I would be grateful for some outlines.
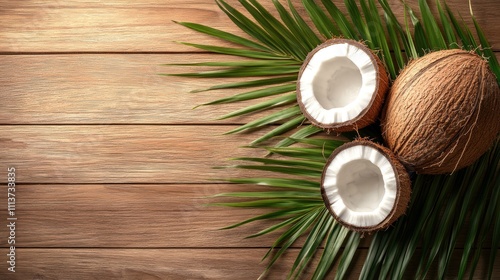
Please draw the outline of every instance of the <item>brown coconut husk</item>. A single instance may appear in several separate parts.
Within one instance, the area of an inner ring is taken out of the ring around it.
[[[329,132],[344,132],[357,130],[365,127],[375,122],[378,118],[386,95],[388,91],[390,82],[389,77],[381,60],[364,44],[354,40],[338,38],[327,40],[327,41],[318,46],[312,51],[308,55],[301,67],[298,78],[297,87],[297,101],[301,110],[304,115],[312,124],[321,128]],[[362,50],[368,54],[377,72],[377,79],[375,91],[369,105],[357,116],[353,119],[346,122],[330,124],[324,124],[319,122],[309,114],[301,100],[300,83],[300,78],[303,72],[316,52],[326,47],[337,44],[343,44],[346,43],[352,45]]]
[[[387,97],[382,116],[382,134],[387,145],[407,167],[421,174],[438,174],[451,173],[473,163],[488,150],[495,140],[500,130],[500,90],[495,76],[489,68],[487,61],[474,53],[456,49],[434,52],[412,62],[402,72],[395,81]]]
[[[411,196],[411,181],[407,171],[391,150],[381,145],[365,139],[359,139],[348,143],[347,143],[335,149],[329,158],[325,166],[321,179],[321,193],[326,207],[334,218],[341,224],[352,230],[369,234],[387,228],[406,212]],[[343,150],[360,145],[368,146],[377,150],[386,157],[391,164],[395,173],[397,184],[397,189],[396,198],[392,210],[382,222],[374,226],[368,227],[362,227],[350,224],[341,219],[330,207],[330,202],[325,190],[324,185],[326,170],[336,156]]]

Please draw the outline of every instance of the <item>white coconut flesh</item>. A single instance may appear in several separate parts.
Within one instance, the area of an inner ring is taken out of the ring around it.
[[[359,116],[370,104],[374,94],[376,94],[377,80],[377,71],[373,61],[370,56],[366,51],[354,45],[346,43],[340,43],[327,46],[319,50],[313,55],[304,69],[299,81],[300,83],[301,100],[307,113],[319,123],[326,125],[348,122]]]
[[[335,156],[326,168],[323,181],[324,192],[327,197],[330,208],[340,220],[347,224],[357,227],[373,227],[379,225],[390,215],[394,208],[397,194],[397,187],[396,172],[386,156],[373,147],[361,145],[357,145],[343,150]]]

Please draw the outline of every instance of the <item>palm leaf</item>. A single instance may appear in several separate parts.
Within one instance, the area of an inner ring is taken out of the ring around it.
[[[273,78],[267,78],[255,80],[229,83],[216,85],[215,85],[205,89],[199,89],[191,91],[192,93],[196,93],[215,90],[224,89],[235,89],[244,88],[261,87],[268,86],[290,82],[294,81],[297,79],[293,74],[288,76]]]
[[[263,51],[269,51],[270,49],[260,44],[242,37],[217,29],[204,25],[194,23],[186,22],[179,22],[173,21],[176,23],[191,29],[195,31],[209,35],[223,40],[241,45],[241,46],[255,49]]]
[[[301,167],[307,169],[311,169],[322,170],[324,165],[324,162],[318,162],[310,160],[287,160],[285,161],[280,159],[264,158],[259,158],[244,157],[240,158],[236,158],[232,160],[237,160],[253,162],[276,165],[282,165],[292,167]]]
[[[298,255],[294,263],[288,276],[290,278],[295,275],[293,278],[297,279],[303,272],[306,267],[310,262],[326,236],[333,224],[335,223],[334,220],[327,210],[326,208],[322,208],[318,222],[313,226]]]
[[[293,225],[288,228],[276,241],[268,252],[264,257],[264,259],[271,256],[273,252],[274,248],[280,247],[277,252],[274,253],[269,262],[266,269],[262,274],[263,277],[278,259],[285,253],[287,249],[295,243],[297,239],[307,232],[310,228],[316,225],[320,219],[320,216],[325,207],[316,207],[299,220]]]
[[[182,64],[188,66],[224,67],[224,69],[192,73],[169,74],[175,76],[195,78],[229,78],[260,77],[265,76],[270,78],[251,81],[231,83],[213,86],[206,89],[196,90],[192,92],[241,88],[266,87],[224,98],[202,105],[213,105],[246,100],[263,98],[267,96],[283,94],[289,92],[280,89],[293,87],[287,81],[296,81],[300,66],[307,54],[323,40],[342,34],[347,38],[356,39],[363,38],[371,47],[383,49],[378,55],[388,64],[391,73],[394,79],[397,71],[393,64],[389,46],[382,27],[378,27],[382,22],[378,15],[373,0],[364,9],[370,19],[375,21],[376,34],[372,35],[366,27],[366,23],[360,13],[360,19],[352,24],[348,20],[332,2],[322,0],[324,7],[319,6],[314,0],[303,0],[302,3],[311,20],[315,23],[316,31],[324,36],[321,40],[316,36],[316,32],[307,25],[304,17],[299,14],[292,3],[288,1],[288,10],[276,0],[272,1],[280,16],[281,22],[255,0],[239,0],[240,4],[252,16],[253,20],[242,13],[224,1],[216,1],[221,9],[241,30],[253,39],[249,39],[200,24],[185,22],[178,23],[197,32],[203,33],[240,46],[239,48],[187,43],[183,44],[216,53],[253,59],[249,61],[219,62],[206,62]],[[271,132],[257,138],[251,144],[256,145],[294,130],[293,138],[308,137],[322,130],[309,127],[302,128],[298,117]],[[265,101],[225,115],[220,118],[230,118],[257,111],[266,111],[276,106]],[[295,143],[290,137],[277,143],[277,147],[289,146]],[[349,2],[349,11],[355,14],[360,12],[354,2]],[[252,128],[262,128],[267,125]],[[235,130],[239,132],[247,129]],[[402,57],[398,56],[400,63]]]
[[[297,24],[297,28],[301,29],[304,36],[302,38],[308,41],[309,41],[309,45],[310,49],[311,50],[323,41],[318,37],[317,37],[315,33],[306,22],[304,19],[297,11],[291,0],[287,0],[289,8]]]
[[[483,221],[489,219],[493,223],[497,216],[491,214],[499,207],[494,203],[484,203],[489,209],[479,209],[474,202],[485,200],[491,195],[492,199],[498,199],[498,163],[500,159],[500,149],[496,147],[475,165],[457,173],[450,177],[442,176],[418,176],[415,181],[412,201],[407,215],[398,221],[394,228],[375,234],[362,272],[361,279],[386,278],[401,279],[417,248],[421,243],[423,250],[419,272],[420,278],[424,278],[429,270],[429,264],[441,253],[443,257],[443,274],[446,269],[449,255],[455,247],[457,235],[464,227],[467,212],[482,226],[474,228],[483,229],[479,235],[474,232],[467,234],[474,242],[467,244],[476,244],[478,240],[484,240],[485,233],[490,232],[488,224]],[[257,233],[252,237],[262,235],[281,228],[296,226],[285,232],[287,237],[293,236],[292,240],[296,240],[296,233],[306,234],[304,224],[308,225],[312,230],[309,235],[295,263],[295,271],[289,274],[294,277],[303,273],[305,262],[309,263],[319,242],[333,243],[332,247],[325,245],[324,252],[314,274],[314,279],[321,279],[330,269],[335,258],[340,257],[338,276],[346,272],[359,242],[359,237],[350,237],[342,256],[338,256],[339,248],[346,241],[342,238],[328,239],[329,234],[334,234],[340,226],[334,223],[327,231],[323,226],[319,214],[305,218],[305,211],[292,212],[279,212],[282,216],[299,215],[304,218],[291,221],[289,217],[285,225],[278,223],[278,228],[273,227]],[[226,196],[261,198],[255,201],[229,203],[224,205],[235,207],[269,207],[287,210],[308,209],[307,212],[317,211],[314,205],[324,208],[319,194],[317,181],[297,179],[251,179],[233,179],[228,182],[242,184],[253,184],[275,188],[297,188],[301,192],[279,191],[274,190],[267,192],[224,194]],[[283,169],[302,167],[300,172],[290,172],[295,176],[311,176],[310,170],[320,172],[324,159],[321,155],[327,150],[329,152],[339,145],[338,141],[327,139],[304,139],[300,141],[309,147],[270,148],[275,154],[284,155],[291,159],[238,158],[238,160],[260,163],[256,169],[268,172],[289,172]],[[272,265],[284,252],[280,249],[271,262]],[[287,240],[286,246],[291,246],[290,240],[284,237],[280,242]],[[487,168],[496,162],[496,169]],[[473,252],[476,260],[480,250]],[[247,164],[235,168],[248,168]],[[470,260],[470,253],[463,258]],[[457,186],[457,182],[462,182],[462,186]],[[471,188],[467,182],[472,182]],[[274,247],[279,246],[279,241]]]
[[[287,93],[288,93],[296,89],[294,84],[282,84],[280,85],[267,87],[263,89],[247,92],[220,99],[204,104],[202,105],[211,105],[238,102],[255,99],[259,99],[265,97]]]
[[[472,17],[477,34],[481,44],[482,49],[480,54],[484,56],[488,59],[490,66],[492,70],[495,74],[497,78],[498,81],[500,81],[500,66],[497,60],[496,56],[492,50],[490,45],[487,40],[481,28],[477,22],[476,18],[474,16]]]
[[[221,0],[217,0],[216,2],[222,11],[242,30],[249,35],[262,43],[272,50],[276,56],[284,56],[283,50],[279,48],[279,43],[275,42],[271,36],[261,27],[245,16],[232,6]]]
[[[422,17],[422,21],[424,26],[425,32],[428,38],[429,45],[431,48],[431,50],[440,50],[448,48],[438,25],[428,5],[426,0],[419,0],[419,5]]]
[[[200,91],[248,88],[247,92],[239,93],[205,104],[212,105],[269,98],[221,117],[230,118],[260,112],[266,115],[241,126],[229,133],[252,131],[272,126],[270,131],[258,137],[252,144],[261,144],[287,133],[291,135],[264,149],[277,158],[238,158],[243,164],[230,166],[237,169],[256,170],[272,173],[271,177],[227,179],[229,183],[245,185],[245,191],[221,194],[216,197],[233,197],[234,202],[214,203],[221,206],[231,207],[270,208],[269,213],[254,217],[227,227],[233,228],[269,219],[275,223],[250,235],[256,237],[279,231],[280,235],[264,257],[268,262],[263,276],[302,235],[306,238],[287,278],[301,278],[317,253],[324,250],[312,272],[312,279],[324,279],[338,262],[336,279],[344,278],[354,258],[361,237],[336,223],[325,209],[319,193],[319,177],[326,159],[342,142],[331,138],[308,138],[322,130],[310,125],[301,126],[304,119],[295,102],[295,84],[299,68],[307,53],[324,40],[334,36],[363,40],[382,59],[393,80],[408,61],[433,50],[462,47],[476,52],[487,58],[500,84],[500,67],[476,19],[472,16],[474,26],[471,30],[461,18],[457,18],[446,3],[436,2],[437,16],[426,0],[418,0],[418,11],[404,3],[405,23],[400,23],[386,0],[344,0],[346,14],[331,1],[301,0],[306,15],[300,14],[291,0],[286,7],[277,0],[272,0],[279,18],[268,11],[256,0],[238,0],[250,18],[222,0],[215,0],[219,7],[250,39],[206,26],[193,23],[178,23],[188,28],[231,43],[239,47],[214,46],[186,43],[184,44],[210,52],[240,57],[242,61],[224,62],[202,62],[189,65],[216,68],[212,71],[176,74],[178,76],[198,78],[228,78],[267,77],[216,85]],[[450,176],[414,176],[412,199],[406,216],[401,218],[389,229],[373,236],[361,273],[360,279],[400,279],[405,277],[410,263],[417,264],[417,279],[428,277],[431,267],[437,263],[437,277],[445,278],[460,235],[465,234],[464,248],[457,273],[460,280],[468,273],[473,276],[485,247],[491,246],[487,276],[491,279],[500,242],[500,166],[500,145],[498,144],[475,164]],[[378,138],[381,132],[371,127],[361,130],[360,134]],[[249,184],[270,188],[266,191],[247,192]],[[290,106],[280,111],[266,112],[282,105]],[[421,257],[415,257],[416,248],[421,248]],[[492,236],[490,245],[487,241],[487,236]],[[358,136],[345,134],[349,139]],[[300,143],[299,147],[290,145]]]
[[[406,29],[401,25],[393,12],[387,0],[378,0],[379,3],[384,11],[384,15],[386,19],[387,31],[390,37],[391,43],[393,47],[395,56],[398,63],[398,72],[404,67],[406,60],[403,58],[406,57],[417,58],[418,56],[415,48],[415,44],[412,36],[409,29],[409,25],[407,22],[407,14],[405,9],[405,23]],[[398,41],[402,41],[404,48],[400,48]]]
[[[431,45],[428,39],[423,26],[420,19],[417,17],[412,8],[407,5],[405,5],[406,9],[408,12],[410,18],[413,25],[414,31],[414,38],[415,48],[416,54],[412,57],[416,58],[425,55],[425,53],[431,49]],[[412,35],[408,35],[409,37]],[[408,32],[409,34],[409,29]]]
[[[355,1],[353,0],[343,0],[345,1],[345,5],[348,11],[348,13],[353,23],[361,37],[362,40],[367,43],[368,46],[373,49],[374,48],[372,42],[370,32],[366,23],[366,22],[362,16],[360,11]]]
[[[446,4],[445,5],[446,11],[454,30],[458,36],[458,37],[462,43],[463,47],[467,49],[471,49],[472,48],[472,44],[470,36],[468,36],[468,32],[465,31],[466,27],[463,22],[458,21],[456,17],[450,7]]]
[[[250,122],[246,124],[232,130],[225,134],[230,134],[248,130],[253,129],[259,128],[271,124],[293,117],[300,115],[300,110],[297,106],[293,106],[274,113],[270,115],[261,118]]]
[[[301,58],[303,59],[307,54],[309,50],[314,48],[315,46],[314,42],[320,43],[319,40],[313,32],[308,32],[308,29],[304,29],[303,25],[299,24],[291,13],[277,0],[273,0],[273,4],[278,12],[283,23],[289,30],[286,34],[293,40],[293,44],[299,44],[304,52]],[[303,38],[307,38],[307,40],[303,40]],[[303,23],[307,26],[308,28],[307,24]]]
[[[277,178],[241,178],[237,179],[231,179],[227,180],[231,183],[242,184],[252,184],[264,186],[283,188],[288,188],[306,190],[317,192],[319,189],[317,182],[312,181],[295,179]]]
[[[345,248],[339,263],[337,272],[335,276],[335,279],[344,279],[348,270],[353,259],[361,239],[358,233],[351,232],[349,238],[346,243]]]
[[[289,209],[281,210],[276,211],[257,216],[235,224],[222,228],[223,229],[228,230],[226,229],[231,229],[242,226],[246,224],[251,223],[256,221],[272,219],[280,219],[285,218],[290,216],[303,214],[310,211],[310,207],[305,207],[305,208],[290,210]]]
[[[500,216],[496,214],[493,224],[493,231],[492,236],[493,236],[491,244],[491,252],[488,267],[488,279],[492,279],[492,275],[494,267],[497,254],[500,249]],[[492,196],[492,201],[500,201],[500,188],[497,187],[500,185],[500,177],[497,177],[496,184],[497,188],[496,188],[494,196]],[[497,203],[496,206],[492,202],[490,207],[494,207],[494,212],[497,213],[500,211],[500,204]],[[500,172],[499,168],[497,166],[497,173]]]
[[[294,215],[293,217],[289,218],[286,220],[278,223],[260,231],[254,234],[250,235],[246,237],[247,239],[254,238],[267,234],[274,232],[281,229],[295,225],[299,222],[307,215],[311,213],[314,209],[317,209],[317,207],[310,207],[304,212],[299,215]],[[269,250],[264,257],[263,260],[270,254]],[[289,209],[285,209],[285,211],[292,211]],[[270,265],[266,271],[268,271],[271,266]]]
[[[446,43],[448,48],[456,48],[459,46],[456,44],[457,40],[454,30],[452,26],[452,24],[450,20],[447,16],[440,1],[436,1],[436,3],[439,15],[440,21],[442,25],[446,39]]]
[[[234,56],[251,58],[258,59],[271,59],[275,60],[288,59],[290,58],[274,55],[267,52],[261,51],[244,50],[239,48],[222,47],[218,46],[207,45],[199,44],[184,42],[179,42],[182,44],[210,52],[228,55]]]
[[[334,262],[338,255],[346,237],[350,234],[352,234],[348,229],[337,224],[333,224],[335,225],[331,226],[325,242],[324,250],[319,262],[317,268],[314,273],[312,279],[323,279],[325,277],[332,267]]]
[[[251,142],[251,145],[255,146],[272,138],[281,135],[298,127],[305,121],[305,117],[301,114],[297,112],[297,117],[287,121],[271,131]]]
[[[287,95],[283,95],[273,99],[256,104],[241,109],[220,117],[220,119],[226,119],[253,113],[266,109],[272,108],[292,103],[296,100],[295,94],[291,94]]]
[[[365,0],[360,1],[365,10],[365,18],[372,23],[373,29],[371,32],[373,34],[372,39],[376,45],[376,49],[381,49],[382,55],[382,59],[391,77],[395,79],[398,71],[395,67],[391,54],[391,50],[387,41],[386,34],[384,31],[383,26],[382,20],[378,14],[378,10],[375,4],[375,1],[368,1],[368,6],[364,4]],[[370,13],[370,15],[367,14]]]
[[[397,64],[395,67],[393,64],[392,78],[396,78],[399,73],[396,73],[397,70],[393,68],[401,69],[405,67],[405,60],[402,49],[400,45],[400,39],[398,36],[398,27],[399,23],[392,18],[386,11],[385,13],[386,27],[392,47],[395,58]]]
[[[332,1],[324,0],[322,0],[322,3],[334,22],[337,23],[339,30],[342,34],[344,37],[353,39],[358,40],[360,39],[359,35],[356,31],[353,26],[345,16]]]
[[[257,2],[253,0],[241,0],[239,1],[259,24],[269,35],[275,45],[284,53],[289,54],[293,58],[298,61],[303,60],[307,54],[309,50],[298,48],[302,45],[296,43],[291,39],[295,37],[291,33],[284,25],[268,12]]]
[[[291,145],[297,142],[297,140],[306,138],[312,135],[314,135],[322,131],[322,129],[312,125],[310,125],[303,127],[294,133],[289,137],[282,140],[276,144],[277,148],[290,146]]]

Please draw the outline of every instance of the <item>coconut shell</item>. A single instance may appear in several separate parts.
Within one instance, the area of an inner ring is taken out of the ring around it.
[[[473,53],[462,50],[447,50],[430,53],[410,63],[402,72],[395,81],[387,97],[382,116],[382,134],[387,145],[408,168],[422,174],[440,174],[451,173],[475,162],[494,142],[500,130],[500,89],[495,76],[484,59]]]
[[[326,207],[330,213],[339,223],[352,230],[359,232],[371,233],[377,231],[387,228],[406,212],[411,198],[411,181],[408,173],[405,168],[391,150],[381,145],[365,139],[359,139],[348,143],[347,143],[335,149],[329,158],[325,166],[321,180],[321,193]],[[377,225],[369,227],[360,227],[346,222],[339,217],[330,207],[331,204],[325,190],[324,185],[326,170],[333,160],[341,151],[359,145],[364,145],[375,149],[385,156],[391,164],[395,173],[397,188],[396,198],[391,211],[384,220]]]
[[[365,127],[375,122],[379,117],[385,97],[389,89],[389,77],[381,60],[364,44],[355,40],[338,38],[334,38],[326,41],[318,46],[312,51],[308,55],[301,67],[298,78],[297,87],[297,100],[300,108],[305,117],[314,125],[319,127],[329,132],[341,132],[354,131]],[[302,98],[300,90],[300,78],[312,57],[321,49],[337,44],[344,44],[346,43],[352,45],[364,51],[370,58],[377,72],[377,78],[375,91],[369,105],[356,117],[346,122],[329,124],[324,124],[319,122],[309,114],[301,100]]]

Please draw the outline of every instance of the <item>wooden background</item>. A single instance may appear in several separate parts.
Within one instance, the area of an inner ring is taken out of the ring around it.
[[[221,192],[234,191],[237,187],[209,180],[215,178],[244,175],[229,170],[215,170],[210,167],[227,164],[226,158],[255,153],[238,147],[249,142],[251,135],[225,136],[221,134],[248,120],[244,118],[227,121],[213,121],[217,117],[242,105],[204,107],[192,110],[194,106],[229,94],[224,91],[194,94],[188,92],[211,85],[214,81],[164,77],[156,74],[180,71],[173,67],[159,66],[164,63],[229,59],[179,45],[176,41],[216,43],[213,39],[192,32],[171,21],[192,21],[240,33],[211,0],[128,0],[20,1],[0,0],[0,181],[6,186],[8,167],[15,167],[17,182],[16,273],[7,272],[6,188],[2,187],[0,209],[0,279],[256,279],[263,269],[260,260],[273,240],[273,236],[244,241],[243,236],[260,229],[263,225],[253,225],[230,231],[218,231],[222,227],[251,216],[258,212],[202,206],[210,200],[203,197]],[[475,13],[495,49],[500,51],[500,2],[496,0],[474,1]],[[268,278],[283,279],[299,248],[295,246]],[[448,0],[449,6],[466,17],[469,10],[466,0]],[[358,275],[367,250],[365,242],[364,249],[359,250],[357,262],[350,274],[353,279]],[[392,4],[397,14],[402,15],[401,2],[393,0]],[[478,268],[480,280],[487,261],[482,258]],[[495,278],[500,279],[500,261],[496,261]],[[263,0],[265,6],[272,7],[271,1]]]

